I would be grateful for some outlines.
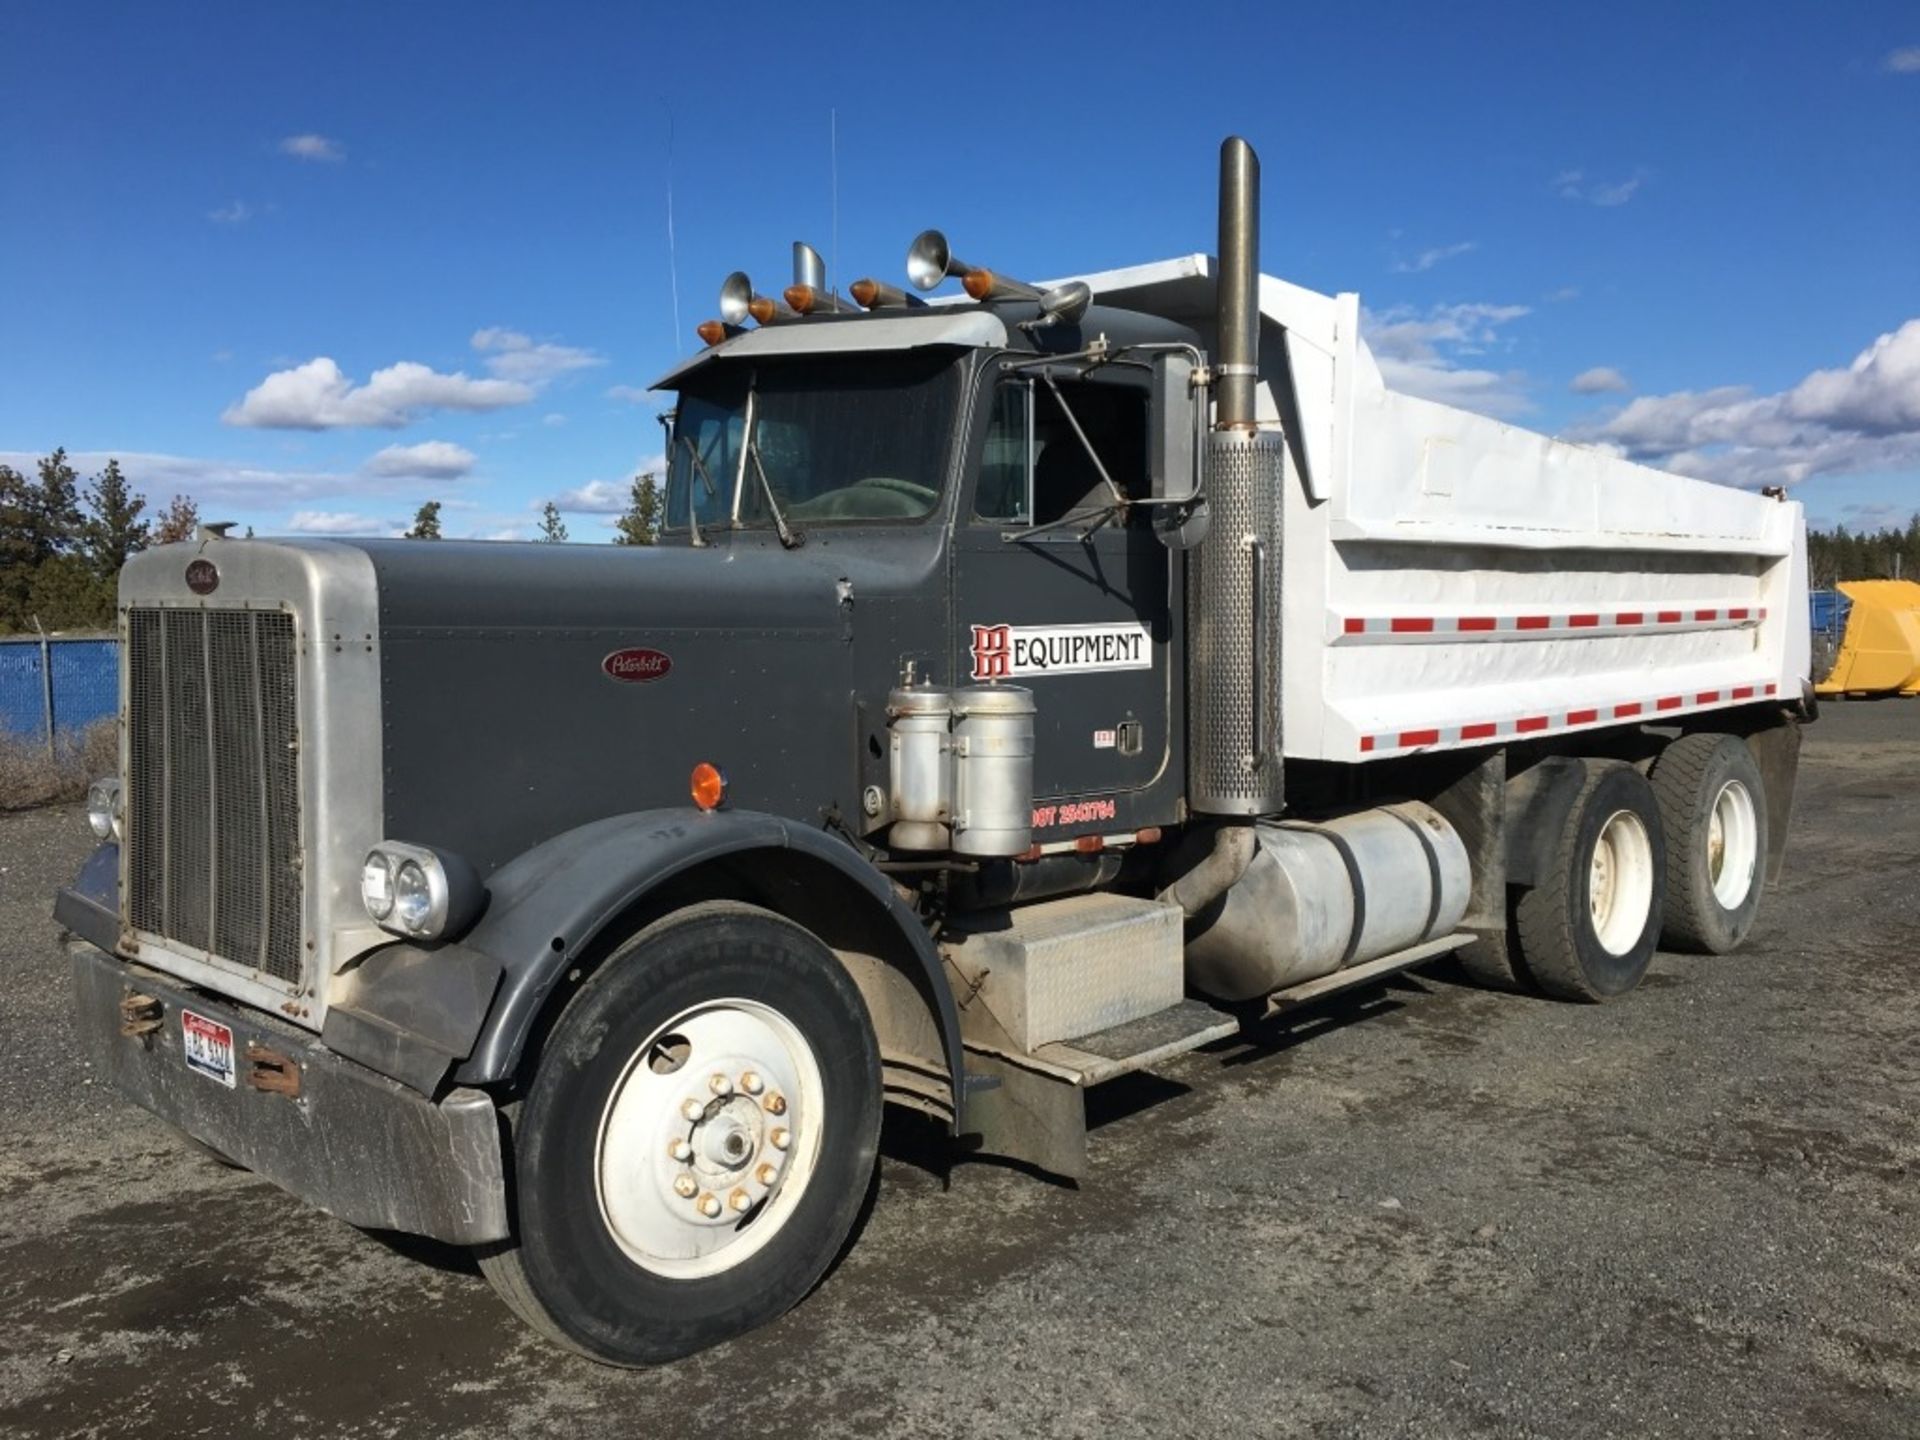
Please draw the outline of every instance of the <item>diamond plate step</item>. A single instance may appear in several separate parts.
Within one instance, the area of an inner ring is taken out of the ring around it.
[[[1150,1016],[1183,1001],[1183,916],[1176,905],[1098,892],[966,917],[964,932],[950,934],[943,947],[945,955],[1021,1051],[1088,1036]]]

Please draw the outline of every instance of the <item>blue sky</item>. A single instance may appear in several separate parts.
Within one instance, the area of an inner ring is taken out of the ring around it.
[[[0,174],[13,218],[0,231],[0,460],[66,445],[89,467],[114,452],[156,506],[177,489],[260,531],[395,529],[428,497],[444,501],[448,534],[529,534],[541,502],[563,495],[575,539],[607,537],[605,503],[660,446],[646,385],[689,347],[725,272],[744,267],[778,290],[796,237],[829,251],[840,285],[868,272],[898,282],[907,239],[939,224],[963,255],[1014,274],[1051,275],[1211,249],[1217,141],[1243,132],[1264,158],[1264,269],[1317,289],[1360,291],[1375,348],[1394,383],[1717,479],[1792,481],[1816,522],[1902,520],[1920,503],[1920,17],[1914,4],[1507,6],[944,7],[20,4],[0,10],[0,45],[16,84],[0,129]],[[678,275],[678,327],[666,236],[670,151]],[[829,115],[838,135],[837,234]]]

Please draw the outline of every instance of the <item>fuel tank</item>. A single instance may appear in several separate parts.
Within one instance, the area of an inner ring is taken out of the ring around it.
[[[1241,878],[1191,920],[1186,947],[1187,979],[1194,988],[1221,1001],[1247,1001],[1444,936],[1457,926],[1467,910],[1471,887],[1470,862],[1463,842],[1441,814],[1421,802],[1405,802],[1322,820],[1257,824],[1253,858]]]

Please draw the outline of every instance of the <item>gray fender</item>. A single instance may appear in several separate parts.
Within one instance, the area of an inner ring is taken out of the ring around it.
[[[889,881],[845,842],[826,833],[772,815],[747,811],[654,810],[604,819],[554,837],[501,868],[489,880],[490,901],[484,916],[458,947],[498,962],[498,987],[456,1077],[463,1084],[486,1084],[511,1077],[537,1020],[562,977],[593,946],[607,926],[661,884],[704,863],[742,852],[783,849],[825,864],[856,885],[871,901],[875,914],[891,924],[923,973],[924,991],[934,1003],[956,1103],[963,1092],[963,1058],[957,1013],[938,952],[919,920],[898,897]]]

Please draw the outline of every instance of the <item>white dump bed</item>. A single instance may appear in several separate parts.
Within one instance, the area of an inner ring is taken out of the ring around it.
[[[1263,275],[1260,421],[1285,431],[1289,444],[1282,553],[1284,750],[1290,757],[1349,761],[1674,717],[1773,698],[1797,698],[1809,672],[1804,521],[1801,505],[1663,472],[1387,388],[1359,332],[1358,296],[1327,297]],[[1213,333],[1213,260],[1194,256],[1086,277],[1102,302],[1162,315]]]

